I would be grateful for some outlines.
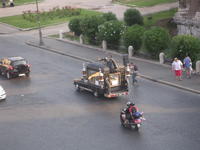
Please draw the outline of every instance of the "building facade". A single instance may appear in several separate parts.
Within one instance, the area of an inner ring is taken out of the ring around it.
[[[192,35],[200,38],[200,0],[179,0],[179,6],[178,11],[175,16],[174,19],[175,23],[176,22],[178,30],[178,34],[190,34]]]

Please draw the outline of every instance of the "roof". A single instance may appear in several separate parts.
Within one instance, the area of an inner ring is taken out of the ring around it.
[[[91,63],[89,63],[86,65],[87,69],[91,69],[94,70],[99,71],[99,69],[102,69],[100,70],[104,72],[105,71],[109,71],[109,68],[105,65],[101,63],[95,62]]]
[[[11,62],[12,61],[24,60],[24,58],[19,56],[15,57],[10,57],[8,58]]]

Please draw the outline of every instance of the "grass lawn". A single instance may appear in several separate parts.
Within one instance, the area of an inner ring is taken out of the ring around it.
[[[28,28],[33,28],[38,27],[37,21],[35,24],[35,22],[31,22],[27,20],[26,20],[21,16],[23,15],[18,15],[16,16],[12,16],[0,18],[0,22],[1,22],[15,26],[21,28],[25,29]],[[46,26],[51,25],[57,23],[63,23],[70,20],[71,19],[75,17],[91,15],[100,14],[99,12],[88,10],[82,9],[81,12],[82,13],[78,16],[68,17],[64,18],[60,18],[56,17],[53,19],[51,19],[41,20],[41,26]]]
[[[37,1],[35,0],[14,0],[14,4],[17,5],[21,5],[31,3],[35,3]],[[38,2],[41,2],[43,0],[38,0]]]
[[[171,10],[159,12],[160,13],[155,13],[150,15],[144,16],[144,23],[145,27],[149,27],[154,25],[160,20],[169,19],[167,18],[172,18],[175,14],[177,11],[177,9],[171,9]]]
[[[152,6],[160,4],[167,3],[175,2],[178,0],[114,0],[114,2],[119,2],[126,5],[135,5],[139,7],[145,7],[143,6],[149,7],[147,6]]]

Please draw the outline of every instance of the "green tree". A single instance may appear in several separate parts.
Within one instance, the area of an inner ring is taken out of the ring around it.
[[[124,20],[127,25],[130,26],[135,25],[133,24],[143,25],[143,17],[137,9],[127,9],[124,14]]]
[[[102,41],[103,40],[107,41],[108,47],[111,48],[117,48],[120,42],[121,37],[125,28],[125,27],[124,23],[116,20],[114,20],[106,22],[98,27],[98,39]]]
[[[81,31],[80,23],[83,18],[79,18],[81,17],[77,18],[74,18],[70,20],[68,26],[70,30],[71,31],[75,33],[75,35],[80,36],[78,35],[82,34],[82,29]]]
[[[192,61],[196,61],[198,57],[199,55],[200,57],[200,39],[197,38],[191,35],[178,35],[172,38],[172,39],[170,55],[172,58],[177,57],[180,59],[184,59],[184,57],[188,54],[192,60]]]
[[[81,29],[83,32],[83,36],[84,34],[87,38],[89,42],[89,43],[94,44],[98,43],[97,42],[96,40],[98,32],[98,26],[105,22],[104,18],[103,17],[98,15],[93,15],[95,16],[86,17],[83,19],[82,20],[80,23]]]
[[[126,31],[125,30],[123,38],[124,40],[124,44],[126,47],[127,49],[130,45],[134,47],[134,50],[138,51],[136,50],[140,49],[141,46],[143,41],[143,35],[145,30],[144,27],[143,27],[139,25],[133,25],[135,26],[128,27]]]
[[[103,17],[106,21],[117,20],[117,18],[115,14],[111,12],[107,12],[109,13],[105,13],[102,15]]]
[[[157,58],[160,52],[167,49],[169,45],[170,41],[170,37],[168,31],[163,28],[159,27],[154,27],[144,32],[144,44],[147,50],[151,55],[153,58]]]

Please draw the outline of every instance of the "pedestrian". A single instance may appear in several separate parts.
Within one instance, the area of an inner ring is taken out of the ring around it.
[[[184,58],[183,63],[186,73],[187,78],[191,78],[192,67],[192,63],[190,57],[188,55]]]
[[[6,0],[2,0],[2,7],[5,8],[6,6]]]
[[[180,81],[181,79],[182,81],[182,71],[183,65],[181,61],[177,58],[174,58],[174,60],[172,64],[172,71],[175,73],[176,79]]]
[[[137,83],[137,79],[136,78],[138,74],[138,68],[136,64],[135,66],[135,64],[131,62],[130,65],[130,69],[132,77],[133,84],[136,83]]]
[[[14,7],[14,3],[13,0],[9,0],[9,3],[10,7]]]

